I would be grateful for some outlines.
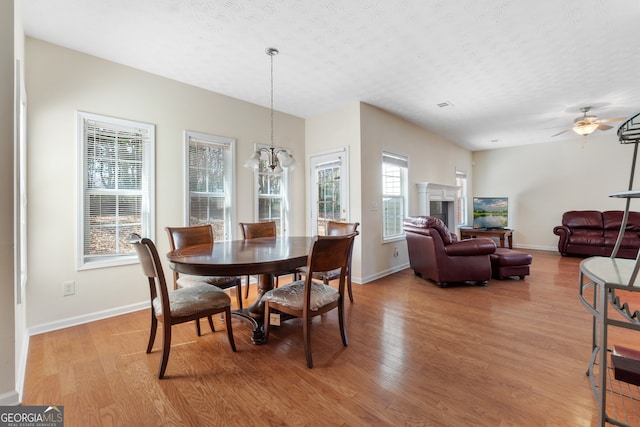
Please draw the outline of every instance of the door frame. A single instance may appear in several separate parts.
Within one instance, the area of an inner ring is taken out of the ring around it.
[[[307,183],[307,205],[309,216],[309,220],[307,224],[307,231],[308,235],[314,235],[318,233],[315,226],[317,223],[317,214],[316,210],[317,202],[317,191],[315,169],[316,171],[316,165],[339,160],[341,161],[340,165],[341,169],[340,175],[341,183],[340,189],[341,201],[341,208],[344,213],[343,220],[348,222],[350,216],[349,201],[350,197],[349,192],[349,151],[347,146],[326,151],[316,153],[309,155],[307,165],[307,174],[308,178]]]

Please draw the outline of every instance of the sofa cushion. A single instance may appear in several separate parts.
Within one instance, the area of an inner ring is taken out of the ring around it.
[[[602,213],[604,228],[606,230],[610,230],[619,231],[622,220],[623,215],[623,211],[606,211]],[[629,212],[626,228],[627,231],[631,231],[640,232],[640,212]]]
[[[632,231],[626,230],[624,233],[621,245],[622,248],[636,248],[640,247],[640,237],[637,231]],[[605,240],[604,245],[611,247],[615,246],[616,241],[618,237],[618,230],[605,230],[604,235]]]
[[[562,220],[562,224],[570,228],[575,229],[583,228],[584,229],[603,229],[603,223],[602,214],[600,211],[590,210],[585,211],[568,211],[563,214]]]
[[[600,246],[605,246],[605,239],[601,231],[596,232],[594,229],[594,233],[574,233],[569,236],[568,240],[568,244],[573,245]]]

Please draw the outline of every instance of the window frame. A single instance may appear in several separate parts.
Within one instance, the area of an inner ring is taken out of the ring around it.
[[[262,148],[270,149],[271,146],[263,144],[254,144],[254,151],[260,151],[259,167],[254,170],[254,221],[258,222],[265,221],[272,221],[272,218],[260,218],[260,199],[274,199],[281,198],[281,222],[279,227],[276,220],[277,228],[277,236],[288,236],[290,223],[290,168],[283,168],[282,172],[278,173],[271,171],[267,166],[266,171],[266,175],[279,176],[281,179],[280,186],[281,190],[279,195],[271,195],[267,194],[263,195],[260,191],[260,175],[265,173],[262,168],[268,160],[268,155]],[[284,150],[291,154],[289,150],[283,147],[273,147],[277,150]]]
[[[215,237],[215,241],[233,240],[236,232],[235,227],[236,219],[235,185],[236,187],[235,172],[235,158],[236,140],[232,138],[186,130],[184,130],[184,205],[185,209],[184,214],[184,224],[187,226],[193,225],[191,222],[191,196],[192,192],[190,188],[190,144],[192,140],[198,141],[200,143],[221,146],[227,146],[228,150],[225,153],[225,158],[224,162],[226,167],[224,175],[224,193],[225,203],[224,238]]]
[[[460,219],[457,225],[458,227],[468,225],[468,178],[466,172],[460,170],[456,170],[456,185],[458,188],[456,196],[457,212],[458,216]]]
[[[155,125],[147,123],[80,111],[77,111],[77,154],[79,159],[78,164],[78,211],[77,270],[84,270],[133,264],[138,263],[136,252],[132,248],[128,253],[99,255],[95,254],[85,256],[85,237],[89,230],[86,198],[93,194],[100,194],[101,190],[88,190],[88,163],[87,150],[88,142],[85,124],[88,120],[114,129],[143,130],[148,133],[142,147],[141,190],[111,190],[101,191],[105,194],[122,195],[129,195],[138,193],[142,196],[140,217],[141,233],[148,238],[155,239]]]
[[[402,226],[403,220],[407,215],[408,209],[408,175],[409,165],[407,156],[389,151],[383,151],[381,161],[381,220],[382,243],[391,242],[403,239],[405,236]],[[400,216],[396,215],[395,226],[397,232],[393,234],[388,234],[388,216],[386,210],[385,199],[393,197],[402,201],[401,205],[402,211]],[[385,192],[386,188],[386,178],[387,176],[385,164],[394,165],[398,167],[400,176],[398,177],[399,181],[398,185],[400,194],[390,194]]]

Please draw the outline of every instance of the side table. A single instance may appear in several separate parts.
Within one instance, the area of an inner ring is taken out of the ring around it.
[[[512,239],[513,233],[513,229],[482,229],[464,228],[460,228],[461,239],[469,238],[484,237],[492,237],[499,238],[500,242],[500,247],[505,249],[505,237],[508,242],[508,248],[511,249],[513,248],[513,243]]]

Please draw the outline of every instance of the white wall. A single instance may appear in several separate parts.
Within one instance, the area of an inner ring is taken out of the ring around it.
[[[614,129],[607,132],[597,132],[586,138],[579,137],[569,140],[477,152],[473,153],[473,196],[509,196],[509,215],[510,227],[515,229],[513,246],[536,249],[557,250],[558,236],[553,234],[553,228],[561,223],[562,214],[569,210],[624,210],[625,201],[608,197],[611,193],[628,189],[633,149],[633,145],[623,145],[618,142]],[[640,210],[639,206],[632,201],[631,210]]]
[[[3,274],[3,279],[0,285],[0,344],[0,401],[0,405],[18,404],[18,395],[16,389],[16,329],[15,286],[13,279],[14,267],[13,223],[14,171],[14,105],[16,44],[17,30],[14,26],[14,1],[2,1],[0,5],[0,75],[4,77],[0,82],[0,234],[4,237],[0,242],[0,270]]]
[[[253,172],[241,166],[254,150],[254,143],[269,143],[270,129],[269,109],[200,89],[31,38],[26,39],[26,76],[29,117],[28,137],[29,255],[30,274],[27,291],[29,305],[27,323],[32,333],[88,320],[97,316],[114,314],[122,307],[134,308],[148,300],[148,291],[138,265],[82,271],[76,271],[77,186],[76,115],[77,110],[156,124],[156,241],[161,254],[169,250],[164,226],[184,224],[183,166],[184,162],[183,133],[185,129],[222,136],[236,138],[237,221],[254,221]],[[297,159],[304,159],[304,121],[296,117],[275,112],[274,144],[290,148]],[[292,212],[305,212],[305,185],[304,168],[300,167],[292,173]],[[294,213],[291,224],[291,234],[305,234],[305,218]],[[76,282],[76,295],[62,297],[62,283],[71,280]]]
[[[363,248],[362,259],[362,280],[366,282],[408,266],[408,258],[405,240],[382,244],[381,164],[383,151],[406,155],[409,160],[409,215],[416,215],[418,211],[416,183],[426,181],[441,184],[455,185],[455,169],[469,170],[471,166],[471,152],[441,137],[389,113],[367,104],[362,103],[361,108],[361,178],[362,184],[361,197],[363,230],[361,242]],[[397,247],[400,256],[394,258],[394,251]]]

